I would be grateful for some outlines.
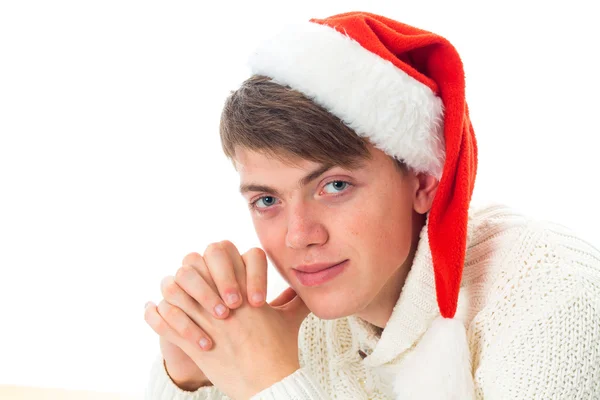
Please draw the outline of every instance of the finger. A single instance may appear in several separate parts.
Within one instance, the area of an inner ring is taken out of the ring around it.
[[[189,319],[185,320],[186,316],[182,311],[175,307],[171,306],[162,300],[158,307],[152,302],[147,303],[144,316],[145,320],[156,333],[170,342],[181,348],[186,352],[193,352],[199,349],[208,350],[212,347],[212,340],[205,332]]]
[[[237,248],[234,244],[229,241],[222,241],[221,243],[222,247],[227,253],[229,256],[234,268],[234,272],[243,297],[247,296],[247,271],[245,263],[243,257],[239,252]]]
[[[213,293],[218,297],[221,303],[214,306],[219,308],[213,308],[213,315],[218,318],[227,318],[230,314],[229,309],[226,304],[220,296],[219,290],[216,285],[203,257],[199,253],[191,252],[183,259],[183,265],[189,264],[196,270],[207,285],[211,288]],[[223,306],[227,308],[223,311]]]
[[[242,305],[242,297],[240,287],[235,272],[235,266],[233,261],[229,254],[228,250],[220,243],[214,243],[208,246],[204,254],[204,259],[212,278],[217,287],[220,296],[231,309],[236,308]]]
[[[189,302],[183,297],[187,296],[216,318],[226,318],[229,314],[229,310],[222,300],[218,293],[201,277],[196,268],[189,265],[184,265],[178,269],[174,278],[167,277],[163,282],[164,287],[163,295],[170,303],[179,306],[186,311],[194,309],[194,305]],[[202,312],[191,312],[190,315],[202,323]]]
[[[226,251],[230,258],[232,262],[234,269],[234,273],[237,279],[238,284],[239,284],[243,294],[245,294],[245,285],[242,284],[246,281],[246,268],[243,260],[236,246],[231,242],[227,240],[220,242],[222,248]]]
[[[292,300],[297,296],[297,294],[293,288],[289,287],[288,288],[281,293],[280,293],[278,297],[271,302],[269,303],[273,307],[279,307],[284,305],[288,303]]]
[[[162,300],[157,307],[157,312],[174,332],[177,336],[196,348],[199,347],[203,350],[207,350],[211,348],[212,342],[208,334],[195,323],[179,308],[170,304],[164,300]]]
[[[197,252],[193,252],[186,255],[182,262],[182,265],[190,265],[195,268],[208,285],[212,288],[215,293],[218,293],[218,290],[213,280],[207,267],[203,257]]]
[[[267,261],[266,256],[263,250],[258,248],[252,248],[241,257],[245,266],[246,276],[247,297],[252,305],[256,306],[260,306],[264,304],[266,299],[267,285]]]

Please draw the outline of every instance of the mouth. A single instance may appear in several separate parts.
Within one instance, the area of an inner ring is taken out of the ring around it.
[[[349,259],[335,264],[327,264],[323,263],[298,266],[292,270],[299,282],[304,286],[313,287],[321,285],[332,280],[344,271],[349,264]]]

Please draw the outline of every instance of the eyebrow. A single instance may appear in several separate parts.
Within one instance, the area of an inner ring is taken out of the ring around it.
[[[322,175],[323,174],[334,167],[336,165],[330,164],[323,164],[303,177],[298,181],[298,185],[301,187],[305,186]],[[269,186],[249,183],[240,185],[240,193],[244,194],[244,193],[253,191],[258,192],[265,192],[272,193],[276,196],[281,197],[280,193],[275,189]]]

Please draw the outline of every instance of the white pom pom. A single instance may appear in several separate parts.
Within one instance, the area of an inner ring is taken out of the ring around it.
[[[475,398],[470,356],[465,327],[460,320],[437,317],[412,352],[408,354],[398,367],[394,384],[394,391],[398,399],[470,400]]]

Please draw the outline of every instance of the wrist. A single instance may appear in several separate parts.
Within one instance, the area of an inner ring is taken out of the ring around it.
[[[212,382],[205,377],[202,373],[195,374],[191,376],[188,374],[177,374],[176,369],[168,367],[166,361],[163,360],[163,365],[166,373],[170,380],[180,389],[185,391],[192,392],[197,390],[202,387],[212,386]]]

